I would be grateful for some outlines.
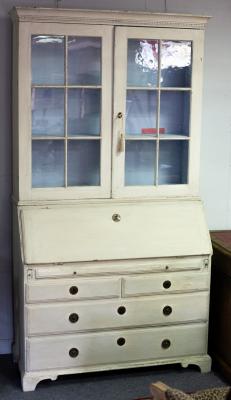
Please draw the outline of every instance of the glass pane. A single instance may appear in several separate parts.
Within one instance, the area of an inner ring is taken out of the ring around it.
[[[148,40],[128,39],[128,48],[127,71],[127,86],[157,86],[158,76],[158,40]]]
[[[128,186],[136,185],[140,186],[147,185],[155,185],[156,154],[156,142],[151,140],[152,141],[136,140],[126,140],[125,166],[125,185]]]
[[[184,140],[177,141],[173,140],[169,141],[160,141],[159,156],[159,164],[158,181],[159,185],[180,184],[187,184],[188,166],[188,141],[182,141]]]
[[[191,63],[192,43],[188,41],[162,41],[161,46],[161,85],[165,87],[191,87],[191,75],[192,67]]]
[[[68,36],[68,84],[85,85],[101,85],[101,38],[97,37],[82,37]]]
[[[39,135],[60,136],[64,136],[64,89],[44,88],[33,88],[32,91],[32,135]]]
[[[55,187],[64,187],[64,142],[61,140],[37,140],[32,142],[32,187],[36,188]]]
[[[32,58],[32,84],[64,84],[64,37],[62,36],[32,35],[32,52],[31,56]]]
[[[68,89],[68,135],[82,135],[86,136],[93,135],[100,136],[100,125],[101,103],[101,89]]]
[[[160,98],[160,127],[164,133],[168,134],[189,136],[189,124],[190,102],[190,93],[186,92],[175,91],[167,92],[162,91]]]
[[[100,186],[100,140],[70,140],[68,143],[68,182],[68,186]]]
[[[127,90],[126,109],[126,128],[125,126],[126,135],[143,135],[149,133],[156,134],[156,121],[157,99],[157,95],[155,91],[137,90]]]

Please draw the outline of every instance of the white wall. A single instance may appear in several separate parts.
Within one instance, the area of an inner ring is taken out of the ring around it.
[[[208,223],[210,229],[231,229],[231,81],[230,77],[231,71],[231,48],[230,44],[231,32],[231,0],[167,0],[167,12],[173,12],[209,15],[213,17],[210,21],[206,30],[204,78],[203,113],[201,151],[201,195],[204,202]],[[0,353],[10,352],[12,339],[11,282],[12,265],[11,248],[11,207],[10,203],[11,189],[11,24],[7,12],[14,6],[31,6],[52,7],[56,6],[56,0],[39,0],[35,1],[20,0],[0,0],[0,52],[1,56],[0,71]],[[62,8],[79,8],[135,10],[149,10],[159,12],[165,12],[165,0],[63,0],[58,2]]]

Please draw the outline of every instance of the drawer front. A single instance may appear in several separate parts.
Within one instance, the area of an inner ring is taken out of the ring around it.
[[[81,262],[56,266],[37,266],[33,268],[35,277],[37,279],[69,278],[77,276],[86,276],[112,274],[123,275],[137,273],[146,273],[172,271],[178,271],[201,270],[209,261],[208,257],[196,256],[198,257],[177,257],[150,259],[139,259],[121,260],[99,261],[86,262],[82,263]]]
[[[163,296],[157,296],[154,298],[143,298],[127,300],[100,301],[59,304],[30,305],[26,307],[27,313],[27,335],[33,335],[59,333],[67,333],[90,330],[117,328],[135,326],[156,325],[176,323],[180,323],[188,321],[206,321],[208,318],[209,297],[207,292],[203,292],[194,294]]]
[[[120,296],[121,290],[121,282],[120,278],[99,278],[97,279],[81,278],[79,279],[74,279],[58,281],[56,280],[37,282],[32,281],[26,284],[26,301],[29,303],[37,302],[70,300],[104,298],[116,297]]]
[[[28,339],[26,344],[27,350],[27,371],[33,371],[64,368],[73,368],[89,366],[113,364],[124,363],[153,360],[176,357],[206,354],[207,332],[207,324],[192,324],[177,326],[129,330],[125,330],[110,332],[70,335]]]
[[[210,278],[208,272],[195,272],[179,273],[175,273],[155,274],[147,274],[140,276],[132,276],[123,278],[122,285],[122,294],[124,297],[129,296],[144,295],[148,295],[158,293],[163,293],[176,292],[180,291],[183,292],[199,290],[208,290],[209,286]]]
[[[211,245],[201,202],[197,200],[177,200],[171,199],[164,201],[141,201],[137,202],[103,201],[99,203],[82,203],[70,206],[26,207],[21,210],[20,217],[20,223],[24,258],[25,264],[41,264],[80,261],[111,260],[165,257],[211,254]]]

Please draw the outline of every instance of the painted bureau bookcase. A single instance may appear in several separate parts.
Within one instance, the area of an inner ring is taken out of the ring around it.
[[[14,8],[11,13],[14,32],[13,81],[13,131],[14,185],[13,189],[14,227],[14,276],[15,332],[14,357],[19,364],[24,392],[34,390],[38,382],[44,379],[56,379],[58,375],[175,363],[179,363],[184,367],[194,363],[204,372],[210,370],[210,358],[207,353],[211,245],[198,190],[203,49],[204,29],[208,18],[199,16],[128,12],[30,8]]]

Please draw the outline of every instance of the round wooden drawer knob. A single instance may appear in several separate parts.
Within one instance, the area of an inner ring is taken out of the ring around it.
[[[119,346],[123,346],[126,342],[125,338],[121,337],[119,339],[118,337],[117,343]]]
[[[167,289],[171,287],[171,281],[167,280],[163,282],[163,286],[166,290]]]
[[[170,347],[171,343],[169,339],[164,339],[161,344],[162,348],[164,349],[168,349]]]
[[[120,308],[119,306],[117,310],[118,314],[122,315],[126,313],[126,308],[124,306],[120,306]]]
[[[79,318],[78,314],[74,313],[73,313],[69,315],[69,321],[72,323],[76,323],[77,322]]]
[[[76,348],[71,348],[69,352],[69,356],[72,358],[76,358],[78,355],[79,354],[79,350]]]
[[[172,312],[172,307],[170,306],[165,306],[163,309],[163,314],[166,316],[170,315]]]
[[[71,286],[69,290],[70,294],[73,295],[77,294],[78,292],[78,287],[74,286]]]

